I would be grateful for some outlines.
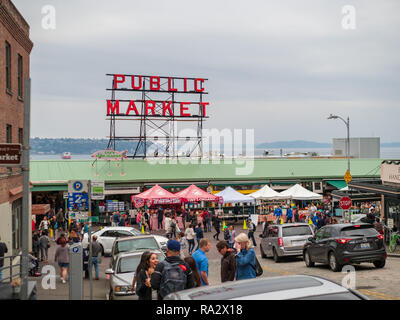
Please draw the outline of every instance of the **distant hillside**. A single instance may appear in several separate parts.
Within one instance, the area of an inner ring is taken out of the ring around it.
[[[400,142],[393,142],[391,143],[381,143],[381,147],[400,147]]]
[[[298,140],[294,141],[286,141],[268,142],[256,145],[256,148],[275,148],[273,149],[280,148],[331,148],[333,144],[327,143],[322,143],[307,141],[301,140]]]
[[[64,152],[70,152],[73,154],[91,154],[97,151],[102,150],[107,148],[108,143],[109,139],[82,139],[62,138],[58,139],[40,138],[31,138],[30,141],[32,154],[61,154]],[[130,153],[133,152],[133,148],[136,147],[136,143],[131,142],[127,141],[116,141],[116,150],[119,151],[128,150]]]

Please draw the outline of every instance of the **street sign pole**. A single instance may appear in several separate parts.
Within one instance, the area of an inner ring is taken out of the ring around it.
[[[88,183],[88,199],[89,212],[88,227],[88,231],[89,251],[89,259],[88,264],[89,272],[90,292],[90,300],[93,300],[93,287],[92,268],[92,248],[91,223],[91,214],[92,210],[91,199],[91,180],[89,180]]]
[[[28,256],[30,231],[29,206],[29,158],[30,142],[29,144],[30,136],[30,120],[31,82],[30,78],[26,78],[24,82],[24,116],[23,139],[22,165],[23,185],[22,213],[21,226],[22,224],[21,235],[21,245],[22,249],[21,264],[21,281],[22,279],[21,288],[21,300],[28,300]]]

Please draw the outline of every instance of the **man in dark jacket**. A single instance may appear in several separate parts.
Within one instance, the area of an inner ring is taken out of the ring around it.
[[[0,267],[1,269],[4,265],[4,255],[9,252],[8,251],[7,245],[3,242],[1,242],[1,236],[0,238]],[[3,279],[3,270],[0,270],[0,283]]]
[[[230,248],[228,243],[225,241],[221,241],[217,243],[216,247],[219,253],[223,256],[221,260],[221,282],[232,281],[233,281],[235,277],[236,267],[236,262],[234,250]]]
[[[158,229],[162,229],[163,228],[163,224],[164,212],[162,208],[160,206],[157,212],[158,218]]]
[[[158,263],[153,273],[152,273],[150,282],[153,289],[157,290],[158,300],[162,300],[169,293],[192,288],[195,286],[193,273],[189,265],[180,258],[180,243],[175,240],[169,240],[167,243],[166,259],[162,262]],[[171,274],[178,273],[173,279],[168,279],[168,274]],[[180,282],[182,278],[183,283]],[[167,271],[167,269],[172,271]]]

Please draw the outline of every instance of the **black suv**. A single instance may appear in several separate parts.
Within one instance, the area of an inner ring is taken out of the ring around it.
[[[376,268],[384,268],[387,255],[383,241],[383,236],[378,233],[371,224],[362,223],[360,224],[336,224],[324,226],[316,232],[315,236],[309,238],[303,249],[303,255],[305,263],[307,267],[313,267],[316,262],[328,264],[333,272],[340,271],[342,266],[348,264],[365,262],[369,262],[374,264]]]

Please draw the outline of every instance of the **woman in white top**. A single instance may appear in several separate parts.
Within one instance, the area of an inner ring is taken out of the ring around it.
[[[189,245],[188,250],[190,255],[191,255],[193,250],[195,246],[195,243],[194,238],[196,234],[194,231],[193,226],[194,225],[190,225],[185,231],[185,234],[184,234],[187,240]]]

